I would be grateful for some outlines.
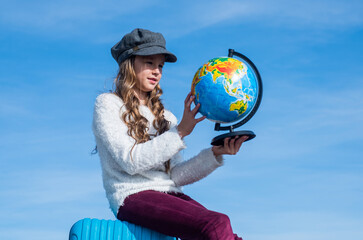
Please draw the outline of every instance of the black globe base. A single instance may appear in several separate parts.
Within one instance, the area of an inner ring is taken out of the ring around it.
[[[220,135],[212,139],[212,140],[211,144],[215,146],[219,146],[224,144],[224,139],[228,137],[232,137],[230,138],[237,136],[241,137],[242,136],[248,136],[248,139],[245,141],[248,141],[256,137],[255,133],[252,131],[244,130],[246,131],[240,131],[232,132]]]

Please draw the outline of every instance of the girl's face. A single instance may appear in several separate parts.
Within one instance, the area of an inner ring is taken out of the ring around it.
[[[165,56],[161,54],[157,55],[145,56],[135,56],[134,67],[136,75],[137,80],[136,84],[137,92],[139,89],[141,94],[145,94],[152,91],[156,87],[160,80],[162,75],[162,69],[164,65],[165,60]]]

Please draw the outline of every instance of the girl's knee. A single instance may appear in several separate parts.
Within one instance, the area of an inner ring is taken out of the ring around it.
[[[212,212],[208,221],[204,229],[203,234],[205,239],[234,239],[230,237],[233,236],[232,228],[231,227],[230,220],[228,216],[224,214],[215,212]]]
[[[224,226],[230,226],[230,220],[228,216],[224,214],[220,213],[216,213],[214,219],[214,223],[217,227],[217,225]]]

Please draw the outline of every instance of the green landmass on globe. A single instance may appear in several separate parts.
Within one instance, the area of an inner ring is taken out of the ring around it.
[[[213,58],[199,68],[194,76],[192,83],[192,93],[195,97],[195,104],[201,103],[200,104],[199,112],[210,120],[215,122],[224,123],[234,122],[243,118],[249,114],[256,103],[258,91],[258,83],[252,69],[246,64],[234,58],[226,57],[221,57],[219,58]]]

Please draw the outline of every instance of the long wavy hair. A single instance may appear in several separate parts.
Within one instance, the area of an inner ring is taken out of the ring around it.
[[[132,151],[136,144],[149,141],[151,137],[148,132],[148,120],[140,114],[139,108],[140,102],[135,93],[135,87],[137,80],[134,68],[135,57],[133,56],[120,63],[119,71],[114,81],[114,88],[113,93],[120,97],[123,100],[126,111],[121,115],[122,119],[126,124],[128,128],[128,135],[132,137],[135,141],[135,143],[130,152],[131,160],[132,158]],[[146,105],[151,111],[155,117],[152,124],[157,131],[157,136],[170,129],[170,122],[165,119],[164,114],[164,107],[160,98],[163,92],[159,84],[150,92],[147,95]],[[164,163],[167,174],[170,170],[170,160]]]

